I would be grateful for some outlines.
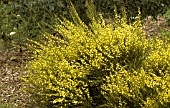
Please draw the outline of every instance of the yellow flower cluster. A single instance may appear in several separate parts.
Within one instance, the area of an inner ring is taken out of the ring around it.
[[[170,45],[158,38],[156,39],[146,39],[145,34],[141,28],[140,18],[138,19],[132,24],[127,24],[125,19],[117,17],[113,24],[105,24],[101,14],[98,18],[96,18],[90,14],[91,20],[91,24],[86,25],[81,21],[71,4],[71,14],[73,18],[73,22],[70,21],[64,18],[59,20],[59,22],[55,30],[64,37],[62,38],[45,33],[46,39],[43,44],[35,41],[32,46],[34,55],[33,56],[34,60],[30,61],[28,69],[30,73],[24,79],[26,82],[28,87],[27,91],[37,96],[41,97],[41,102],[47,105],[52,105],[52,107],[83,107],[90,108],[96,105],[95,107],[125,107],[149,107],[153,106],[166,107],[170,104],[170,81],[167,80],[170,73]],[[100,103],[96,101],[101,100]]]

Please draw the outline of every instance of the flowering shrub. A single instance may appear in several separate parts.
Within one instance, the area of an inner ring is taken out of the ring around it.
[[[23,78],[25,81],[27,86],[26,91],[32,94],[36,102],[49,107],[85,107],[89,108],[96,107],[107,107],[111,108],[118,107],[168,107],[170,104],[170,82],[169,78],[170,66],[170,53],[168,53],[170,49],[169,44],[159,38],[153,39],[146,39],[145,34],[141,28],[140,17],[133,23],[128,25],[125,18],[120,18],[116,15],[116,20],[114,24],[106,24],[101,15],[97,16],[94,16],[94,8],[88,8],[87,14],[91,20],[91,24],[87,25],[82,22],[72,4],[69,0],[68,1],[70,13],[73,19],[72,22],[64,18],[58,19],[58,23],[55,29],[60,36],[54,36],[44,32],[45,41],[41,42],[31,41],[35,44],[29,46],[32,50],[34,59],[28,63],[28,75]]]

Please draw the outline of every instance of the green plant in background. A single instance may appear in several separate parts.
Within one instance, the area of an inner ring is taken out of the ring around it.
[[[1,24],[0,33],[1,31],[0,38],[3,39],[5,42],[7,47],[12,45],[13,46],[21,48],[27,41],[26,42],[27,37],[29,39],[33,39],[38,40],[42,37],[39,35],[41,35],[39,31],[41,30],[40,26],[37,24],[39,24],[49,32],[53,32],[48,30],[50,29],[44,25],[43,24],[44,22],[49,24],[53,24],[55,20],[55,16],[54,14],[58,15],[63,15],[64,13],[64,11],[62,1],[55,2],[51,1],[43,0],[42,1],[36,0],[16,0],[12,2],[10,1],[1,1],[0,14],[1,12],[0,20],[1,18]],[[15,31],[15,34],[11,36],[10,34],[12,31],[12,35]]]
[[[147,16],[151,16],[155,18],[157,18],[158,15],[163,14],[165,13],[168,7],[170,7],[170,1],[168,0],[94,0],[94,3],[97,9],[97,11],[103,12],[101,13],[105,16],[103,17],[109,18],[107,17],[113,16],[114,19],[114,7],[115,5],[118,9],[118,13],[121,15],[122,15],[121,10],[122,7],[126,7],[126,10],[128,14],[127,15],[128,20],[131,21],[135,19],[135,18],[138,14],[138,8],[142,9],[141,10],[141,18],[143,19],[147,17]]]
[[[1,20],[0,25],[1,25],[0,30],[0,37],[2,40],[3,42],[4,40],[4,44],[7,43],[12,40],[14,34],[16,34],[13,32],[16,32],[17,16],[14,12],[13,9],[7,7],[9,6],[5,5],[2,5],[1,3],[0,15],[1,13],[0,20]],[[12,35],[11,33],[12,31]],[[5,47],[7,47],[6,45]]]
[[[164,15],[165,19],[166,17],[167,23],[170,27],[170,8],[169,8]]]
[[[25,90],[32,95],[35,101],[39,106],[68,108],[67,107],[84,107],[88,108],[95,107],[111,108],[120,107],[151,107],[158,108],[162,107],[167,108],[170,106],[170,81],[168,76],[170,75],[170,44],[167,42],[158,38],[154,38],[146,39],[144,31],[141,29],[142,27],[139,14],[135,22],[128,25],[125,16],[121,19],[119,15],[115,14],[116,20],[113,24],[106,24],[101,15],[95,15],[95,7],[90,1],[86,1],[88,5],[87,14],[91,22],[87,26],[80,18],[70,0],[67,0],[70,12],[70,16],[72,17],[72,21],[70,21],[65,18],[58,19],[58,22],[54,29],[60,36],[54,36],[48,33],[44,33],[45,41],[40,42],[29,40],[34,44],[29,46],[32,50],[34,59],[28,63],[28,74],[23,78],[27,87]]]

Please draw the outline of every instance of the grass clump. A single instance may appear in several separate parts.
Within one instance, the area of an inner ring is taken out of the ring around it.
[[[33,60],[28,63],[28,74],[24,79],[27,87],[26,91],[30,93],[34,98],[35,102],[39,103],[39,106],[63,108],[72,107],[88,108],[95,107],[111,108],[120,107],[168,107],[170,104],[170,82],[169,78],[170,66],[170,47],[169,43],[158,38],[152,39],[147,39],[143,30],[141,29],[142,27],[139,15],[137,20],[131,24],[127,24],[125,18],[116,17],[116,21],[112,24],[106,24],[101,15],[95,16],[91,12],[95,10],[89,7],[87,13],[92,22],[88,25],[84,24],[79,17],[71,2],[68,0],[68,4],[72,18],[73,18],[72,22],[64,18],[58,20],[58,25],[54,29],[61,36],[54,36],[48,33],[44,33],[46,40],[42,42],[44,43],[32,41],[34,44],[29,47],[33,49]]]

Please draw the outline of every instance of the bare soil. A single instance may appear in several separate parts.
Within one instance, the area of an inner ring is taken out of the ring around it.
[[[5,50],[7,51],[0,51],[0,108],[3,106],[5,107],[3,108],[9,107],[10,103],[14,108],[24,108],[26,107],[28,102],[29,102],[29,98],[28,94],[24,93],[22,89],[23,85],[23,83],[21,79],[22,75],[23,75],[27,72],[24,71],[24,67],[26,64],[26,54],[22,53],[21,53],[18,51],[9,51]]]

